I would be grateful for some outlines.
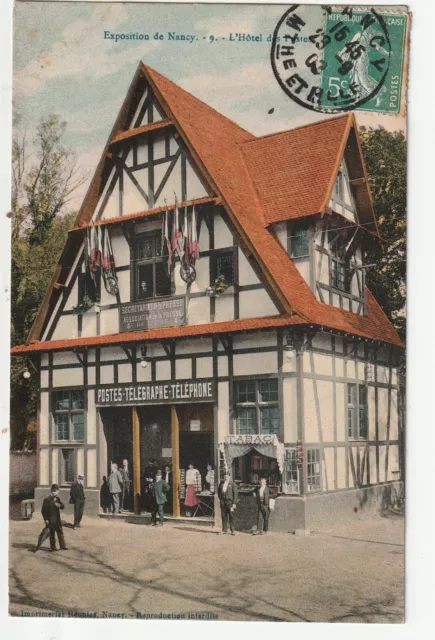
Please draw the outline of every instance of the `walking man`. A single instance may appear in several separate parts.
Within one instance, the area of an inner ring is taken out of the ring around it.
[[[57,533],[59,544],[61,550],[67,550],[64,537],[60,514],[60,510],[64,509],[64,505],[59,498],[59,489],[57,484],[53,484],[49,495],[44,499],[41,511],[45,524],[45,526],[39,537],[35,552],[38,551],[44,541],[49,537],[50,539],[50,551],[56,551],[56,545],[55,534]]]
[[[269,502],[270,498],[270,494],[265,477],[260,477],[260,487],[255,488],[254,496],[257,502],[257,530],[254,534],[266,534],[268,530],[268,526],[270,510]]]
[[[120,510],[121,511],[127,510],[128,512],[131,508],[131,477],[128,460],[124,458],[122,467],[120,470],[122,478],[122,488]]]
[[[77,481],[71,486],[70,495],[70,504],[74,504],[74,522],[73,529],[79,527],[82,519],[84,508],[85,501],[84,484],[84,476],[79,474]]]
[[[116,463],[111,463],[111,472],[109,476],[109,490],[111,495],[112,507],[112,511],[115,515],[119,513],[120,505],[120,494],[122,490],[122,476],[120,472]]]
[[[224,480],[222,480],[218,488],[218,495],[220,502],[222,520],[223,534],[228,533],[228,522],[231,530],[231,535],[235,535],[234,524],[234,513],[238,499],[238,493],[237,486],[230,476],[230,472],[226,471],[224,475]]]
[[[163,526],[164,518],[164,506],[167,501],[166,495],[170,490],[170,485],[166,481],[162,479],[162,474],[161,470],[157,470],[156,477],[155,481],[152,486],[152,493],[154,502],[152,516],[152,522],[153,526],[157,526],[157,512],[159,516],[159,526]]]

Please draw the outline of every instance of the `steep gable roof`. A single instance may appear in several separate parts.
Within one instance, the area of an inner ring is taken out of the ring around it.
[[[347,332],[400,345],[401,341],[391,324],[368,291],[366,316],[360,316],[319,302],[280,243],[266,227],[276,215],[266,181],[260,181],[261,170],[270,155],[272,164],[279,165],[273,142],[290,157],[295,154],[298,145],[311,143],[314,148],[304,147],[303,152],[320,167],[325,157],[325,167],[316,183],[316,193],[309,194],[310,181],[304,177],[302,165],[287,165],[288,172],[279,166],[280,185],[276,182],[274,173],[269,171],[270,189],[281,193],[280,197],[289,200],[289,194],[297,195],[297,182],[301,180],[302,195],[298,202],[307,216],[325,210],[343,154],[350,144],[352,170],[351,179],[357,178],[363,181],[364,167],[353,116],[345,116],[280,134],[258,139],[242,128],[146,65],[141,64],[118,117],[76,222],[77,227],[90,221],[95,206],[104,170],[105,157],[112,139],[124,130],[130,102],[142,72],[151,85],[169,120],[174,124],[211,189],[217,194],[240,235],[262,269],[265,278],[280,304],[284,314],[297,313],[303,320]],[[28,341],[39,338],[49,304],[53,309],[53,286],[39,313]],[[70,253],[77,244],[77,234],[71,234],[64,252]],[[317,142],[319,130],[331,146]],[[295,182],[286,193],[289,172]],[[370,195],[359,198],[370,209]],[[59,266],[55,277],[59,276],[63,268]],[[304,165],[305,169],[311,168],[309,163]]]

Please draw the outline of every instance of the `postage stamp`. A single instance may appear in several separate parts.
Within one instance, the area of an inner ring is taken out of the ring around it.
[[[330,113],[361,109],[389,113],[399,113],[401,104],[402,81],[407,18],[405,13],[383,13],[377,7],[357,8],[349,6],[336,8],[329,6],[319,7],[317,12],[307,14],[307,7],[303,5],[292,5],[283,15],[276,27],[272,41],[271,62],[275,77],[286,94],[301,106],[319,112]]]

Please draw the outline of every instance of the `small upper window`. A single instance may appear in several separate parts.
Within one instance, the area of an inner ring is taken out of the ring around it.
[[[235,282],[234,267],[234,250],[222,252],[216,255],[214,267],[214,274],[212,274],[212,280],[214,281],[219,278],[222,278],[225,282],[225,284],[229,287],[233,286]]]
[[[342,170],[339,170],[334,187],[334,196],[340,200],[343,200],[343,174]]]
[[[290,255],[294,258],[308,256],[310,252],[309,249],[309,240],[310,236],[308,227],[302,226],[296,226],[291,229],[291,234],[289,240]]]
[[[138,238],[135,247],[135,299],[138,300],[163,296],[170,295],[172,291],[171,277],[168,271],[167,262],[163,259],[162,240],[161,231],[154,233],[150,233]]]
[[[84,413],[84,392],[80,390],[75,390],[71,391],[65,390],[61,390],[53,393],[52,400],[52,409],[54,417],[55,427],[55,439],[58,441],[67,441],[80,442],[84,441],[84,432],[85,428]]]
[[[335,288],[339,289],[343,291],[349,291],[350,286],[349,277],[349,269],[346,264],[333,257],[331,259],[331,286]]]

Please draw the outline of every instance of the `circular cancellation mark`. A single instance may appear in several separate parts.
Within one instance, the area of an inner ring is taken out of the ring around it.
[[[379,96],[386,91],[384,85],[388,72],[392,53],[391,44],[385,21],[380,14],[373,9],[357,13],[352,7],[337,8],[308,5],[293,5],[287,10],[278,23],[274,32],[271,53],[271,64],[276,78],[284,92],[301,106],[321,113],[337,113],[355,109],[374,99],[376,106]]]

